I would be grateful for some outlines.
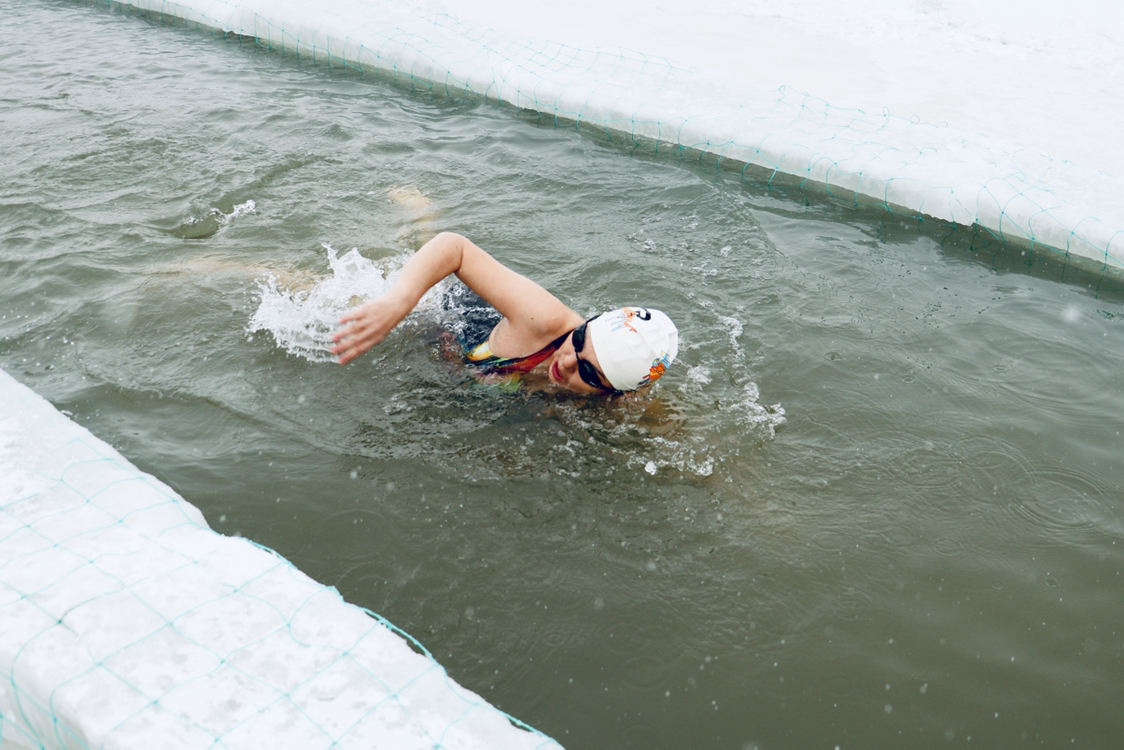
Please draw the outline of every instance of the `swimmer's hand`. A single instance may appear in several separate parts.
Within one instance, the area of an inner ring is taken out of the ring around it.
[[[414,306],[407,301],[400,300],[398,296],[392,293],[369,301],[343,316],[340,321],[341,326],[331,337],[335,343],[330,352],[338,357],[339,364],[346,364],[360,356],[374,346],[382,342],[394,327],[403,320]]]

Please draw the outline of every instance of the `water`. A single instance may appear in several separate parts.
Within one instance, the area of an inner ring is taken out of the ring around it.
[[[1124,310],[1118,277],[1090,275],[927,222],[857,212],[754,185],[686,161],[629,152],[506,110],[414,94],[235,42],[68,2],[0,2],[2,91],[0,365],[200,508],[217,531],[250,537],[418,637],[460,682],[572,748],[1109,747],[1124,730],[1115,702],[1124,687],[1122,657]],[[460,230],[585,313],[632,300],[666,309],[682,329],[681,359],[651,396],[616,405],[477,387],[441,354],[436,334],[450,321],[429,302],[372,354],[346,368],[324,361],[325,323],[363,291],[382,288],[429,227]]]

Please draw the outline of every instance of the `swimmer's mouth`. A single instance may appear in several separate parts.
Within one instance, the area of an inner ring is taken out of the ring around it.
[[[562,382],[561,372],[557,369],[558,365],[557,359],[551,363],[549,370],[550,375],[550,379],[557,384],[561,384]]]

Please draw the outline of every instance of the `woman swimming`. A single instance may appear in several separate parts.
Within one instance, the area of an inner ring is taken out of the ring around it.
[[[410,313],[427,291],[452,273],[503,316],[484,342],[466,352],[466,363],[493,372],[544,372],[552,383],[580,393],[607,394],[636,390],[658,379],[674,359],[678,350],[678,330],[662,311],[633,306],[619,308],[587,320],[535,282],[510,269],[463,236],[445,231],[431,239],[408,261],[389,292],[367,302],[344,316],[333,338],[332,352],[343,365],[355,359],[380,342]]]

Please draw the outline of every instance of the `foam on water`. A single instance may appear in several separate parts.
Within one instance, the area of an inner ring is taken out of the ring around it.
[[[185,220],[174,232],[178,236],[184,239],[205,239],[212,236],[241,217],[255,214],[257,210],[255,201],[251,199],[233,206],[229,212],[225,212],[221,208],[213,206],[201,216],[192,216]]]
[[[662,384],[610,404],[561,403],[553,409],[571,436],[560,455],[540,457],[551,464],[553,472],[591,481],[601,472],[642,470],[651,475],[666,474],[734,481],[743,452],[774,438],[778,429],[786,423],[785,410],[781,404],[761,404],[758,386],[752,381],[735,388],[717,388],[706,366],[681,365],[686,372],[677,387]]]

